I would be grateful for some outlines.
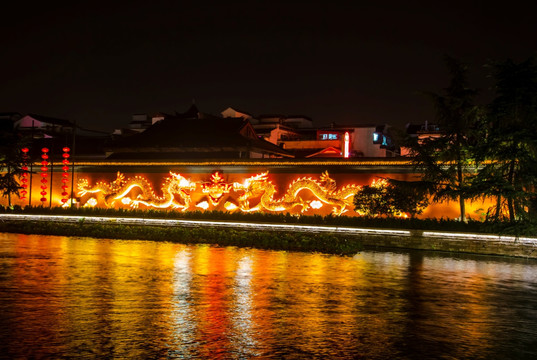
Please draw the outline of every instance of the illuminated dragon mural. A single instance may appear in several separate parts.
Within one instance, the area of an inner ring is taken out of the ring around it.
[[[335,180],[325,171],[317,180],[310,177],[304,177],[294,180],[283,195],[278,198],[276,187],[269,179],[268,172],[255,175],[248,178],[241,183],[226,183],[223,177],[217,172],[212,174],[208,182],[193,182],[179,174],[171,172],[165,179],[161,187],[161,195],[156,194],[151,184],[146,178],[139,176],[128,178],[118,171],[116,179],[108,183],[100,181],[91,187],[87,179],[79,179],[78,184],[78,196],[82,198],[82,206],[96,206],[101,202],[107,207],[128,206],[134,208],[142,206],[148,208],[171,209],[183,211],[201,209],[214,209],[230,211],[253,212],[257,211],[270,212],[282,212],[297,211],[302,213],[310,209],[318,209],[326,205],[331,207],[331,212],[335,215],[340,215],[352,208],[354,194],[362,188],[356,185],[348,185],[338,190]]]

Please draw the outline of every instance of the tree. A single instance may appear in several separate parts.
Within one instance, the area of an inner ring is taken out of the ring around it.
[[[421,214],[428,205],[429,203],[429,199],[432,187],[431,184],[423,181],[401,181],[393,179],[388,179],[386,195],[397,213],[404,213],[409,215],[413,218],[417,215]]]
[[[441,130],[440,136],[433,136],[423,139],[407,137],[406,146],[410,148],[412,158],[415,168],[423,174],[422,180],[426,183],[434,185],[434,194],[433,201],[440,201],[445,199],[458,200],[459,204],[461,221],[466,221],[465,200],[469,197],[472,176],[475,171],[475,166],[472,148],[475,142],[475,136],[480,116],[480,108],[473,103],[478,90],[469,88],[467,78],[467,67],[460,62],[446,55],[445,61],[451,75],[451,80],[449,86],[445,88],[443,94],[429,92],[425,93],[432,101],[435,108],[437,123]]]
[[[391,215],[394,213],[390,202],[386,195],[386,181],[375,181],[370,185],[363,186],[361,190],[355,194],[354,199],[355,210],[360,214],[368,216]]]
[[[355,211],[368,216],[382,216],[380,215],[393,216],[407,214],[413,217],[419,214],[425,209],[429,202],[429,186],[420,181],[416,182],[409,182],[390,179],[382,179],[374,182],[371,186],[365,186],[354,196]]]
[[[3,197],[8,197],[8,206],[11,207],[12,203],[11,198],[13,194],[19,196],[19,191],[21,188],[17,180],[18,176],[22,173],[21,164],[22,164],[21,145],[21,141],[15,133],[8,131],[0,131],[0,191]]]
[[[494,79],[496,96],[488,108],[486,120],[482,126],[483,130],[482,141],[478,151],[479,157],[487,162],[479,174],[477,183],[482,183],[483,195],[496,197],[496,205],[491,213],[495,219],[500,219],[506,212],[510,221],[526,219],[534,213],[537,196],[535,187],[537,179],[537,67],[535,63],[535,59],[532,57],[518,64],[510,60],[490,63],[491,75]]]

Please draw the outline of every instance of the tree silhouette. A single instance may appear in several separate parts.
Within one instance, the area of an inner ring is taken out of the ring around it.
[[[466,221],[465,200],[468,198],[472,177],[476,170],[473,157],[472,146],[474,142],[481,109],[473,103],[478,90],[469,88],[467,78],[467,67],[460,62],[446,55],[445,61],[451,76],[450,84],[441,94],[430,92],[425,93],[431,100],[435,108],[437,124],[440,128],[441,132],[440,136],[432,136],[424,138],[406,138],[406,145],[410,150],[414,165],[423,175],[422,179],[425,183],[434,184],[434,201],[440,201],[445,199],[458,200],[460,209],[460,221]]]

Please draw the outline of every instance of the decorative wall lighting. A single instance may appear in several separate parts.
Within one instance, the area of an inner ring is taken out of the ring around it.
[[[44,206],[46,201],[47,201],[46,194],[47,196],[47,188],[48,178],[47,180],[48,174],[48,160],[49,156],[48,155],[49,149],[45,147],[43,148],[42,149],[42,153],[41,157],[42,159],[41,166],[42,164],[41,171],[41,187],[42,191],[40,193],[42,197],[41,197],[40,201],[41,201],[43,206]]]
[[[128,178],[118,172],[117,179],[109,183],[99,182],[92,186],[87,179],[78,179],[78,196],[82,197],[89,194],[93,194],[86,204],[91,200],[97,205],[95,196],[102,198],[106,207],[116,207],[119,203],[135,208],[141,206],[165,209],[175,209],[183,211],[200,209],[209,210],[218,209],[225,200],[223,207],[228,211],[253,212],[257,211],[268,212],[280,212],[285,211],[304,212],[310,209],[318,209],[324,206],[331,207],[333,215],[340,215],[352,208],[354,195],[360,190],[361,186],[350,184],[342,188],[338,188],[334,179],[330,178],[328,172],[322,173],[318,180],[310,177],[296,178],[289,186],[285,193],[278,195],[275,185],[268,179],[268,172],[255,175],[246,179],[241,183],[226,183],[219,173],[214,173],[208,182],[191,182],[179,174],[170,172],[170,176],[165,179],[161,187],[162,196],[156,195],[150,183],[146,178],[139,176]],[[305,200],[298,194],[302,191],[309,194],[310,200]],[[198,199],[205,196],[209,201]]]
[[[29,149],[27,148],[23,148],[21,149],[22,153],[22,164],[21,168],[22,170],[21,177],[20,179],[22,184],[21,187],[22,187],[20,199],[23,200],[27,199],[26,194],[28,193],[27,188],[28,190],[28,161],[29,157],[28,155]]]
[[[211,175],[209,182],[201,184],[202,192],[208,195],[209,200],[212,206],[217,206],[222,199],[224,195],[229,193],[232,189],[234,185],[225,182],[224,178],[218,173],[220,172],[216,172]],[[208,209],[208,206],[205,208],[203,209]]]
[[[349,158],[350,139],[350,136],[348,132],[345,132],[344,137],[344,152],[343,154],[344,158]]]
[[[67,182],[68,184],[69,168],[69,161],[70,153],[69,155],[70,148],[68,147],[64,147],[63,149],[63,153],[62,158],[63,156],[62,165],[63,163],[62,170],[62,178],[61,180],[62,184],[61,189],[62,187],[62,194],[61,192],[62,198],[61,200],[64,205],[68,200],[69,199],[68,195],[69,195],[67,191],[68,187]]]

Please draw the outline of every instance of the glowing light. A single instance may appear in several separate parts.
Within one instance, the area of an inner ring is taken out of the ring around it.
[[[84,205],[84,207],[95,207],[97,204],[98,203],[96,198],[90,198]]]
[[[41,178],[42,176],[41,183],[42,183],[41,187],[42,191],[40,193],[42,196],[40,200],[41,201],[43,206],[44,206],[46,201],[47,201],[46,194],[47,196],[47,182],[48,182],[47,178],[48,174],[47,175],[48,169],[48,160],[47,162],[48,157],[47,153],[49,152],[49,149],[44,147],[43,149],[42,147],[42,153],[41,157],[42,159],[41,166],[42,164],[41,171]]]
[[[65,204],[67,203],[69,194],[67,191],[68,187],[67,183],[69,174],[68,172],[69,168],[69,162],[68,158],[70,157],[69,151],[71,150],[67,147],[62,148],[64,153],[63,153],[62,157],[64,158],[62,161],[63,166],[62,169],[63,170],[62,177],[61,181],[63,185],[61,186],[62,190],[62,194],[61,192],[62,197],[61,202]]]
[[[132,202],[130,198],[128,197],[123,197],[125,198],[121,199],[121,202],[126,205],[130,204]]]
[[[209,200],[213,206],[217,206],[222,199],[224,194],[228,194],[234,185],[226,183],[225,184],[224,180],[218,172],[216,172],[210,176],[210,182],[201,184],[202,192],[209,195]]]
[[[27,148],[23,148],[21,149],[22,155],[22,159],[21,170],[23,171],[20,176],[21,184],[22,182],[21,187],[22,189],[20,193],[21,194],[20,198],[21,200],[25,200],[26,199],[26,195],[28,192],[27,190],[28,186],[27,181],[28,183],[28,161],[29,157],[28,155],[29,149]]]
[[[209,203],[206,201],[202,201],[204,202],[201,202],[197,204],[196,203],[196,207],[203,208],[201,209],[207,210],[209,207]]]
[[[170,176],[167,177],[162,187],[163,196],[156,195],[149,181],[143,177],[139,176],[126,179],[122,173],[118,172],[115,180],[109,183],[99,182],[94,186],[89,186],[89,180],[80,178],[77,184],[79,196],[83,196],[89,193],[94,194],[102,193],[105,199],[104,202],[107,207],[114,207],[115,201],[123,198],[133,190],[137,189],[142,192],[133,200],[129,203],[131,207],[137,207],[141,204],[148,207],[152,207],[164,209],[169,208],[180,208],[184,210],[188,209],[191,203],[191,199],[188,191],[194,191],[196,184],[192,183],[180,175],[170,172]],[[184,203],[179,203],[176,199],[174,194],[176,194],[182,199]]]
[[[229,211],[232,211],[238,209],[238,206],[233,203],[229,202],[226,202],[224,206],[225,209]]]
[[[105,162],[95,161],[84,161],[78,162],[78,166],[103,166],[107,167],[128,166],[167,166],[171,167],[186,166],[207,166],[212,167],[235,166],[250,166],[254,167],[265,166],[329,166],[338,165],[369,166],[412,166],[411,160],[396,160],[392,159],[386,160],[344,160],[341,158],[336,160],[303,161],[297,160],[274,160],[256,161],[252,160],[212,161],[188,161],[176,162],[172,161],[166,162],[135,162],[131,161],[119,162],[109,161]]]
[[[344,148],[343,157],[345,158],[349,158],[349,151],[350,141],[350,137],[348,132],[345,132],[344,137]]]
[[[4,214],[0,214],[0,218],[8,220],[20,220],[25,221],[32,220],[77,223],[82,219],[87,223],[119,223],[129,225],[180,226],[188,227],[205,226],[209,226],[225,228],[231,227],[254,230],[262,230],[266,229],[280,231],[322,232],[345,234],[377,234],[407,237],[411,235],[410,231],[362,228],[355,228],[331,226],[298,225],[286,224],[271,224],[244,222],[218,221],[171,219],[128,218],[112,217],[98,217],[47,215]],[[537,245],[537,238],[526,238],[530,241],[534,241]]]
[[[137,207],[141,205],[164,209],[180,209],[184,211],[190,210],[216,208],[227,195],[230,201],[225,202],[233,205],[232,210],[238,209],[243,212],[252,212],[256,211],[275,212],[289,211],[297,208],[300,212],[304,212],[311,208],[318,209],[325,204],[332,206],[334,215],[340,215],[348,211],[352,206],[353,196],[362,187],[355,185],[348,185],[338,190],[335,180],[329,177],[328,171],[323,173],[318,180],[309,177],[298,178],[291,183],[286,191],[281,197],[277,197],[277,191],[275,185],[269,180],[268,172],[255,175],[246,179],[241,183],[226,183],[221,175],[217,172],[211,175],[210,181],[196,183],[188,180],[179,174],[170,172],[170,176],[166,178],[161,188],[163,196],[156,196],[148,180],[141,176],[125,179],[124,175],[118,172],[116,180],[109,183],[99,182],[90,187],[88,179],[80,179],[78,183],[78,196],[102,193],[104,200],[104,204],[108,207],[114,207],[115,201],[120,200],[122,204]],[[207,204],[201,202],[193,206],[193,196],[205,195],[208,200]],[[312,206],[312,200],[303,200],[299,193],[305,191],[315,198]],[[133,192],[130,202],[122,201]],[[255,201],[255,206],[249,205]],[[235,191],[231,197],[231,190]]]
[[[319,200],[315,200],[310,203],[310,207],[314,209],[318,209],[322,207],[323,206],[322,202],[318,201]]]
[[[59,205],[63,208],[68,208],[72,205],[69,204],[72,202],[72,203],[76,203],[76,199],[72,198],[70,198],[66,201],[68,202],[61,202],[61,205]]]

